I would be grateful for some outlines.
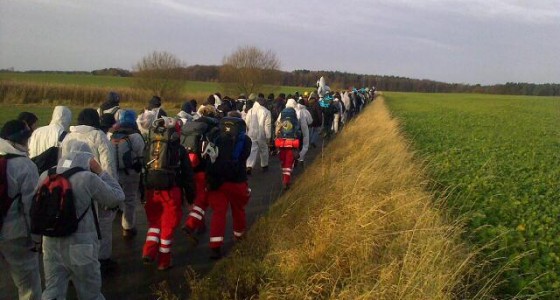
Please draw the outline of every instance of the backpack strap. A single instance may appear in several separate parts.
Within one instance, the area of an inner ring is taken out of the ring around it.
[[[94,223],[95,225],[98,238],[98,240],[101,240],[101,236],[100,225],[99,226],[97,211],[94,204],[94,203],[92,198],[90,206],[81,214],[77,221],[78,222],[79,222],[84,218],[90,207],[91,207],[94,218]]]
[[[76,167],[69,169],[62,173],[60,174],[67,179],[68,179],[75,174],[79,172],[85,171],[85,169],[80,167]],[[54,167],[49,170],[49,176],[51,171],[53,168],[55,173],[56,171],[56,167]]]
[[[60,143],[64,140],[65,136],[69,133],[67,131],[63,131],[60,135],[58,139],[58,142]]]

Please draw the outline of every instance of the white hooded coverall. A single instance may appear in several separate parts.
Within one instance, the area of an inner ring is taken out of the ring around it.
[[[252,142],[251,153],[247,160],[247,167],[253,168],[256,162],[257,157],[257,153],[260,153],[260,163],[262,168],[268,166],[269,155],[268,142],[271,137],[271,112],[257,102],[255,102],[252,108],[247,113],[244,119],[247,125],[247,135],[251,138]]]
[[[65,299],[68,281],[72,280],[79,299],[105,299],[101,293],[101,281],[100,264],[98,260],[99,242],[94,221],[94,217],[91,206],[92,200],[105,207],[116,207],[124,201],[124,194],[117,180],[104,171],[99,176],[89,171],[89,161],[95,157],[86,143],[75,140],[63,143],[62,156],[57,166],[57,173],[61,173],[71,168],[78,167],[84,168],[86,171],[76,173],[69,178],[72,188],[77,216],[88,210],[78,225],[77,231],[67,237],[43,237],[43,257],[45,276],[45,290],[43,294],[43,299]],[[40,176],[38,188],[47,176],[47,171]]]
[[[116,164],[114,150],[106,134],[102,131],[93,127],[85,125],[80,125],[76,126],[71,126],[70,131],[65,138],[62,144],[63,149],[68,142],[79,141],[85,142],[89,146],[94,157],[100,164],[103,170],[117,180],[118,180],[118,174],[116,170]],[[102,237],[99,255],[99,259],[110,259],[112,252],[112,224],[116,214],[116,211],[104,209],[100,206],[98,211],[99,223]]]
[[[30,224],[29,213],[37,181],[39,176],[36,165],[28,158],[26,153],[19,150],[12,146],[10,142],[0,139],[0,152],[6,154],[12,154],[24,156],[9,159],[7,165],[7,176],[8,194],[14,201],[8,211],[4,221],[0,235],[0,261],[2,261],[2,266],[7,268],[18,290],[19,299],[41,299],[41,280],[39,270],[39,256],[37,252],[32,252],[33,243],[30,237],[29,224]],[[13,199],[19,193],[21,193],[21,198]]]
[[[68,131],[72,116],[70,109],[64,106],[56,106],[53,111],[52,118],[49,125],[40,127],[35,130],[29,140],[28,149],[29,147],[29,157],[32,158],[42,153],[46,150],[52,147],[58,146],[58,141],[60,136],[64,131]]]

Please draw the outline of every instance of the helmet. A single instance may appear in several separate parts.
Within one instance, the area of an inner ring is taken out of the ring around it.
[[[305,91],[304,94],[304,95],[306,98],[309,94],[309,92]]]

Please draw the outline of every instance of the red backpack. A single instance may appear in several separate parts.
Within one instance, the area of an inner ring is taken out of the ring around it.
[[[7,170],[7,164],[9,159],[17,157],[21,157],[21,155],[11,154],[0,154],[0,231],[3,225],[4,219],[13,203],[16,199],[21,198],[21,193],[19,193],[13,198],[9,197],[8,191]]]
[[[78,224],[83,218],[88,211],[89,207],[77,218],[73,192],[69,179],[72,175],[85,170],[78,167],[72,168],[60,174],[56,174],[56,166],[48,170],[48,176],[42,183],[33,200],[30,213],[31,221],[31,233],[38,234],[50,237],[60,237],[69,236],[77,230]],[[100,234],[96,211],[92,201],[91,207],[94,215],[94,219],[99,239]]]

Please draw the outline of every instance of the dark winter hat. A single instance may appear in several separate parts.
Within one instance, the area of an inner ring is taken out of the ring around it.
[[[109,102],[118,104],[120,102],[120,98],[119,94],[113,91],[111,91],[107,96],[107,97],[106,101]]]
[[[161,98],[157,96],[153,96],[149,102],[148,105],[148,109],[152,109],[161,107],[162,101],[161,103]]]
[[[98,129],[101,129],[100,118],[96,110],[91,108],[86,108],[79,113],[78,118],[78,125],[85,125],[94,127]]]
[[[215,105],[216,100],[214,96],[215,95],[209,95],[205,103],[203,104],[208,105]]]
[[[115,118],[113,114],[105,113],[107,114],[103,114],[100,118],[100,127],[103,129],[108,129],[112,127],[116,122]]]
[[[36,115],[30,112],[21,112],[18,117],[17,120],[23,121],[30,127],[37,122],[38,118]]]
[[[26,140],[31,136],[31,131],[25,122],[20,120],[12,120],[5,123],[0,132],[0,137],[3,139],[20,144],[25,144]]]
[[[270,93],[267,97],[268,100],[273,100],[275,98],[274,93]]]
[[[190,114],[193,110],[192,105],[190,101],[186,101],[188,102],[184,102],[181,107],[181,111],[183,111]]]

